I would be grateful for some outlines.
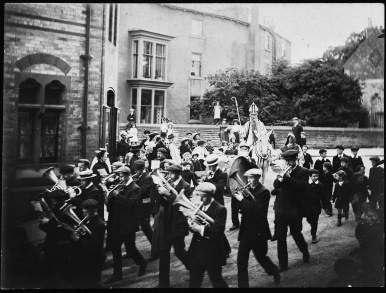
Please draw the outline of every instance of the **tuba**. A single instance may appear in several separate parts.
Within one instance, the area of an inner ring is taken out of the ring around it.
[[[82,191],[79,187],[75,186],[70,186],[69,188],[66,184],[65,180],[59,179],[53,171],[54,167],[50,167],[43,173],[42,177],[51,181],[55,184],[50,190],[46,189],[46,191],[51,192],[58,189],[64,190],[67,193],[71,191],[69,190],[73,190],[75,192],[75,196],[81,195]]]
[[[182,190],[173,203],[173,205],[179,204],[180,206],[185,208],[188,211],[180,211],[187,217],[190,222],[190,224],[195,223],[206,226],[210,225],[214,223],[214,220],[200,209],[203,203],[203,202],[198,206],[194,205],[184,194]]]
[[[76,224],[74,225],[75,233],[80,235],[84,235],[88,234],[91,235],[91,231],[82,223],[88,218],[86,217],[82,220],[79,219],[72,209],[72,205],[66,205],[66,204],[60,209],[64,209],[62,211],[62,215],[65,215],[75,222],[74,223]]]

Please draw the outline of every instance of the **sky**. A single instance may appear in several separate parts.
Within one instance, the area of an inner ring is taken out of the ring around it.
[[[335,4],[331,3],[309,4],[281,4],[259,4],[259,23],[264,25],[264,19],[269,20],[275,25],[275,31],[285,38],[291,41],[291,64],[297,63],[304,59],[322,57],[323,53],[327,50],[329,46],[343,46],[346,40],[353,31],[359,33],[367,27],[368,23],[368,18],[371,18],[373,26],[385,27],[384,5],[380,3],[359,3]]]

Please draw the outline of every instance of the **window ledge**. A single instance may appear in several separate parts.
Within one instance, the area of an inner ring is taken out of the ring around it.
[[[191,39],[192,38],[202,39],[205,40],[205,37],[197,35],[190,35]]]
[[[189,77],[190,79],[199,80],[204,80],[204,78],[203,77],[195,76],[190,75]]]

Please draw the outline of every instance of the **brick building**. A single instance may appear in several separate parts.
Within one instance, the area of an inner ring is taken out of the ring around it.
[[[257,70],[264,74],[269,74],[272,63],[275,59],[284,58],[291,62],[291,43],[276,33],[273,28],[265,27],[259,24],[259,10],[257,4],[147,4],[120,4],[119,39],[119,48],[118,65],[119,69],[117,95],[121,114],[119,121],[122,128],[127,122],[126,118],[132,106],[137,114],[137,124],[159,124],[162,116],[167,117],[177,124],[196,123],[211,123],[212,119],[204,119],[197,113],[192,113],[188,106],[192,100],[201,98],[208,87],[207,76],[221,70],[232,67],[241,70]]]
[[[369,20],[368,27],[361,33],[365,35],[365,39],[345,63],[343,66],[346,74],[359,79],[362,86],[362,99],[364,107],[367,109],[368,113],[367,117],[360,122],[360,127],[369,127],[384,128],[384,56],[385,52],[384,47],[384,39],[379,39],[378,36],[381,32],[382,28],[373,27],[370,18]]]
[[[5,204],[14,204],[13,214],[18,220],[28,218],[32,211],[29,201],[33,195],[41,191],[49,183],[41,178],[44,171],[50,166],[54,166],[57,175],[60,164],[75,164],[80,157],[92,159],[96,149],[112,138],[115,143],[115,137],[108,133],[116,134],[116,127],[109,122],[116,120],[118,110],[115,106],[116,70],[110,67],[106,70],[104,63],[106,55],[111,61],[117,57],[117,25],[118,12],[117,5],[89,4],[32,4],[6,4],[4,23],[4,72],[3,95],[3,178],[3,194],[11,199]]]

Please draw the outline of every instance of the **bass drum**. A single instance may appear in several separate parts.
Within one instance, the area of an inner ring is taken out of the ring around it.
[[[227,173],[228,177],[228,185],[232,194],[236,193],[235,192],[235,188],[239,186],[239,185],[236,180],[232,179],[234,178],[229,178],[234,172],[236,172],[244,183],[247,184],[247,178],[243,176],[246,171],[250,169],[250,164],[248,160],[248,159],[243,156],[229,155],[221,155],[220,158],[219,163],[219,167],[223,172]],[[228,192],[226,193],[229,193],[229,189]]]

